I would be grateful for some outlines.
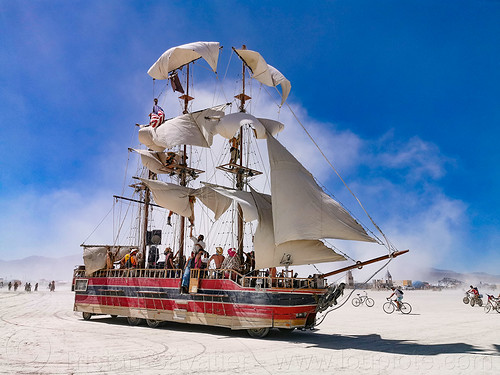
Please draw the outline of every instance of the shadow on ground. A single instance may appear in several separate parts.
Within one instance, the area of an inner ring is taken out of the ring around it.
[[[429,356],[443,354],[474,354],[491,355],[491,350],[482,349],[465,343],[425,344],[406,339],[384,339],[379,334],[357,335],[332,335],[310,330],[304,331],[283,332],[275,329],[271,331],[267,337],[261,340],[307,344],[311,348],[320,348],[334,350],[354,349],[359,350],[404,355]],[[123,325],[134,329],[157,329],[181,332],[192,332],[211,335],[221,339],[240,337],[249,338],[245,330],[237,330],[233,331],[227,328],[169,322],[165,322],[159,328],[150,328],[144,325],[133,327],[129,327],[126,318],[93,317],[91,323]],[[500,345],[494,345],[497,352],[492,355],[500,355]]]

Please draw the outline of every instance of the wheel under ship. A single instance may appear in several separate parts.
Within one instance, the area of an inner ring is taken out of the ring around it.
[[[154,328],[164,321],[225,327],[237,330],[247,330],[252,337],[264,337],[273,328],[286,330],[314,328],[319,314],[331,307],[343,292],[344,284],[328,284],[327,277],[385,259],[390,260],[406,251],[397,251],[380,231],[384,241],[371,233],[342,206],[322,189],[308,170],[276,139],[285,126],[278,121],[254,116],[248,112],[248,87],[254,82],[263,87],[280,87],[279,99],[271,97],[281,109],[290,91],[291,84],[277,69],[268,64],[258,52],[242,48],[232,48],[232,53],[241,60],[241,90],[231,102],[194,111],[190,90],[193,86],[194,66],[204,62],[216,73],[221,46],[216,42],[196,42],[168,49],[148,70],[154,85],[157,80],[183,94],[179,99],[180,115],[164,120],[164,112],[150,115],[150,124],[138,126],[138,137],[142,147],[129,148],[130,154],[139,155],[140,168],[132,186],[136,198],[115,196],[115,203],[119,201],[137,207],[135,233],[127,245],[118,245],[118,234],[111,245],[82,244],[84,264],[74,270],[73,287],[75,294],[74,310],[82,313],[86,321],[94,315],[124,316],[132,326],[145,322]],[[190,269],[188,290],[181,288],[186,255],[188,224],[195,225],[194,217],[207,232],[208,253],[217,246],[234,247],[238,263],[243,264],[245,250],[253,251],[254,263],[251,268],[229,267],[225,261],[220,268]],[[300,278],[291,267],[347,260],[329,244],[331,240],[362,241],[385,246],[387,254],[363,262],[359,261],[327,273]],[[177,255],[174,269],[165,269],[155,255],[151,263],[151,249],[165,244],[171,245]],[[267,180],[251,159],[260,143],[266,143],[269,168]],[[205,172],[190,160],[208,160],[203,167],[224,183],[220,184],[196,180]],[[123,257],[132,252],[138,254],[136,268],[123,268]],[[159,229],[153,229],[159,220],[152,217],[166,217],[168,212],[168,224]],[[215,158],[202,157],[203,152],[215,153]],[[175,219],[175,225],[171,226],[170,215]],[[277,268],[281,271],[277,274],[269,271]],[[171,239],[162,244],[162,237]],[[116,265],[122,258],[122,268]]]

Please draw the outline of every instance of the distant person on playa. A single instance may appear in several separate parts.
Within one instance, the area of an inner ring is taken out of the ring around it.
[[[50,286],[50,291],[53,292],[55,291],[55,282],[54,280],[49,284]]]
[[[9,282],[8,285],[8,290],[10,291],[12,287],[12,282]]]
[[[34,291],[37,292],[38,290],[38,285],[40,284],[36,283],[35,286]]]
[[[392,296],[396,295],[396,303],[398,310],[402,307],[401,306],[403,298],[403,293],[399,288],[391,287],[391,288],[393,292],[390,296],[389,299],[393,297]]]

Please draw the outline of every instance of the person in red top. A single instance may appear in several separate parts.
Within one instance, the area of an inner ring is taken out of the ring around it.
[[[473,287],[471,284],[470,287],[471,289],[467,292],[469,293],[473,293],[476,298],[477,296],[478,298],[479,294],[477,287]]]

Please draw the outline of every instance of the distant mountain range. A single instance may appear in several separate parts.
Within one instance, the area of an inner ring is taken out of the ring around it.
[[[23,282],[35,282],[42,280],[71,281],[74,269],[76,265],[83,264],[82,254],[76,254],[58,258],[53,258],[41,256],[32,256],[18,260],[4,261],[0,260],[0,277],[7,281],[17,279]]]
[[[0,260],[0,277],[7,281],[18,279],[24,282],[35,282],[42,280],[71,281],[75,266],[83,264],[82,254],[76,254],[58,258],[53,258],[41,256],[32,256],[18,260],[4,261]],[[485,283],[500,284],[500,275],[492,275],[485,273],[478,272],[468,273],[461,273],[449,270],[444,270],[431,268],[419,277],[419,280],[434,283],[446,277],[456,279],[468,283]]]
[[[449,270],[443,270],[439,269],[431,268],[421,281],[436,282],[444,278],[451,278],[462,281],[468,283],[481,283],[500,284],[500,275],[493,275],[486,273],[481,272],[461,273]]]

